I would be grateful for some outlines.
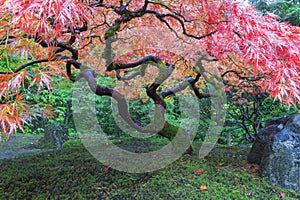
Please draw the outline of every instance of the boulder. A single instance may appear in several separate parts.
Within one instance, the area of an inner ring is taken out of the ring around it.
[[[248,158],[248,162],[255,163],[260,165],[260,172],[261,176],[283,187],[296,190],[300,190],[300,114],[293,115],[273,118],[267,121],[265,127],[261,129],[253,145]]]
[[[68,140],[68,131],[61,124],[57,123],[51,123],[45,126],[45,130],[44,139],[48,142],[49,142],[54,145],[55,145],[56,148],[59,149],[61,148],[63,143],[67,140]]]

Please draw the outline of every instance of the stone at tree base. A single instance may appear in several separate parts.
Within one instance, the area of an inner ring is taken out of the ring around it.
[[[251,163],[255,163],[260,164],[260,174],[268,180],[274,182],[279,185],[287,188],[296,190],[300,190],[300,114],[295,114],[295,115],[273,118],[267,121],[265,128],[261,129],[261,130],[255,141],[248,157],[248,161]]]
[[[66,129],[60,124],[59,123],[55,123],[53,124],[49,124],[45,126],[45,132],[44,139],[49,142],[56,146],[57,149],[60,149],[62,145],[68,138],[68,133]]]

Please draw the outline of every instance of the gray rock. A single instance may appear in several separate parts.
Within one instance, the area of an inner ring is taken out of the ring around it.
[[[58,123],[51,124],[50,122],[45,128],[45,132],[44,139],[49,142],[53,144],[58,149],[60,149],[61,148],[63,143],[67,140],[68,140],[68,133],[66,129],[61,125]]]
[[[283,125],[281,124],[270,124],[271,125],[267,126],[266,127],[261,129],[252,146],[252,148],[248,156],[248,162],[251,163],[260,164],[262,156],[264,152],[264,149],[272,139],[270,136],[273,135],[277,134],[279,132],[283,129]]]
[[[296,190],[300,190],[300,114],[296,114],[294,115],[274,118],[267,121],[266,127],[261,130],[254,143],[248,157],[248,162],[253,163],[260,164],[260,172],[261,176],[283,187]]]

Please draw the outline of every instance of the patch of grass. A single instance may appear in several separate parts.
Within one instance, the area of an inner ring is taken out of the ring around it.
[[[281,190],[288,199],[297,199],[300,197],[297,192],[281,188],[260,178],[256,172],[254,167],[246,163],[246,156],[250,150],[230,147],[217,147],[204,159],[198,159],[196,155],[191,156],[183,156],[172,164],[158,171],[149,173],[139,174],[133,174],[117,171],[113,169],[105,170],[106,167],[92,157],[79,141],[70,141],[64,145],[62,149],[58,151],[6,161],[0,161],[0,199],[142,199],[236,199],[279,199],[279,194]],[[128,146],[128,140],[124,143]]]

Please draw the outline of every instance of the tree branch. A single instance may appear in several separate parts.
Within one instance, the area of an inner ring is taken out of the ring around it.
[[[239,79],[250,81],[257,81],[263,78],[262,76],[254,76],[250,77],[246,76],[242,76],[241,73],[235,70],[229,70],[225,72],[220,76],[223,78],[228,74],[230,73],[234,73],[237,77],[238,76]]]
[[[60,60],[66,59],[70,59],[69,57],[65,56],[57,56],[55,57],[50,60],[48,58],[32,61],[21,66],[12,72],[0,72],[0,74],[11,74],[16,73],[32,65],[46,62]]]
[[[201,75],[199,72],[194,80],[191,76],[181,83],[178,84],[171,88],[166,89],[159,94],[164,98],[168,97],[166,96],[174,95],[179,92],[183,91],[185,89],[190,85],[198,99],[213,97],[215,95],[213,95],[209,93],[201,93],[197,87],[196,88],[195,84],[199,79]]]
[[[211,32],[200,36],[195,35],[191,34],[189,34],[186,30],[186,28],[183,20],[179,17],[176,15],[168,13],[169,14],[160,14],[159,12],[151,10],[146,10],[145,13],[153,14],[161,21],[167,25],[172,32],[174,32],[174,30],[164,18],[169,17],[170,17],[176,20],[180,23],[182,30],[183,34],[189,37],[199,40],[212,35],[218,31],[216,30]]]
[[[161,61],[158,57],[153,56],[149,55],[150,56],[146,56],[134,62],[129,62],[124,64],[120,63],[112,63],[107,67],[107,71],[111,71],[121,69],[127,69],[136,67],[142,64],[144,64],[148,62],[152,62],[157,63]]]

